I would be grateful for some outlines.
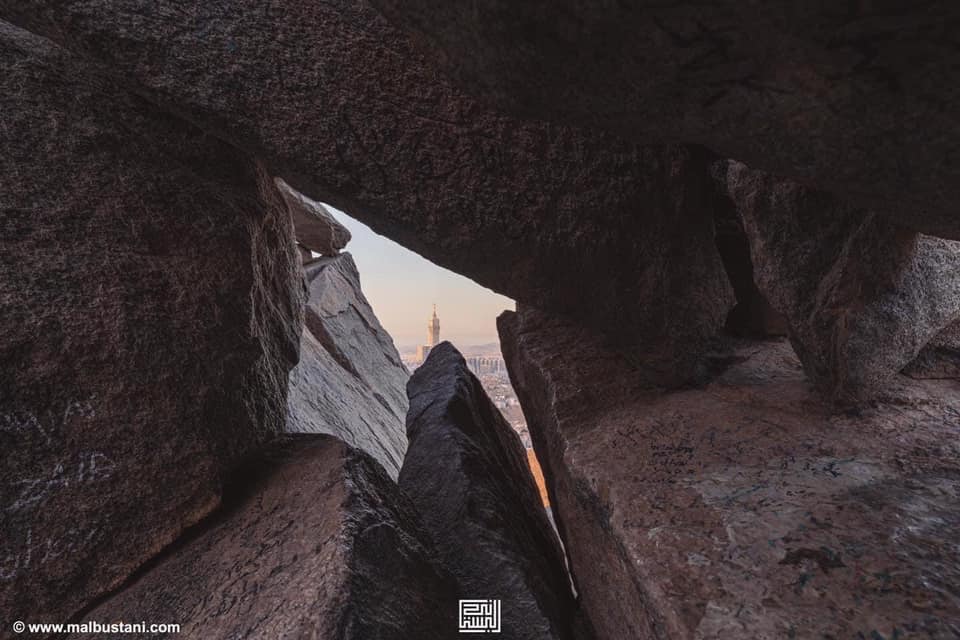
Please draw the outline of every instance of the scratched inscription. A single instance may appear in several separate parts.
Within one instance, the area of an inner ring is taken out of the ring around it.
[[[101,529],[95,526],[75,526],[54,533],[44,532],[37,524],[37,516],[46,503],[62,491],[82,489],[101,483],[114,475],[116,465],[105,452],[97,450],[74,451],[56,457],[57,451],[72,448],[64,443],[64,435],[70,425],[96,418],[95,396],[69,400],[62,410],[35,411],[20,409],[0,413],[0,433],[11,435],[18,441],[23,455],[38,461],[35,470],[7,481],[0,507],[0,517],[18,523],[12,536],[0,542],[0,581],[10,581],[30,570],[44,565],[61,557],[73,555],[97,541],[101,536]],[[53,461],[45,463],[41,461],[52,457]]]

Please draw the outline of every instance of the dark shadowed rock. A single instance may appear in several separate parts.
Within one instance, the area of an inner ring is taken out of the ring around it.
[[[811,379],[833,397],[845,399],[868,396],[883,388],[890,378],[906,366],[931,339],[960,317],[960,243],[909,232],[872,213],[842,204],[833,197],[731,162],[727,171],[727,186],[741,215],[751,247],[755,282],[772,305],[786,317],[793,345]]]
[[[920,352],[917,356],[903,371],[908,376],[919,379],[960,379],[960,322],[955,322],[936,335]]]
[[[309,294],[304,328],[300,344],[300,362],[290,373],[289,384],[287,431],[294,432],[331,434],[375,457],[395,480],[408,446],[404,426],[408,405],[406,386],[409,375],[390,337],[380,324],[362,291],[356,266],[350,254],[345,253],[338,256],[318,258],[305,265]]]
[[[885,396],[863,413],[835,413],[809,389],[797,360],[785,340],[743,341],[730,368],[704,388],[662,393],[644,391],[633,366],[577,329],[524,308],[498,319],[504,355],[550,487],[551,500],[583,605],[603,640],[630,638],[813,638],[898,637],[949,638],[960,625],[960,549],[949,543],[960,524],[960,416],[952,399],[960,389],[955,381],[915,381],[899,376]]]
[[[724,329],[728,334],[739,337],[785,336],[788,329],[785,318],[773,308],[756,285],[749,241],[740,215],[727,192],[727,162],[717,161],[711,165],[711,175],[714,179],[714,196],[712,209],[714,213],[716,232],[716,244],[735,295],[736,304],[727,317]]]
[[[237,488],[222,512],[216,514],[125,588],[86,615],[86,619],[102,621],[175,621],[182,625],[179,633],[169,637],[206,638],[316,638],[326,640],[445,640],[456,635],[457,588],[453,581],[437,562],[435,552],[408,500],[373,459],[330,436],[299,435],[286,437],[257,456],[244,471],[245,485]]]
[[[302,317],[302,288],[288,212],[267,173],[213,137],[94,76],[49,42],[0,23],[0,370],[0,604],[5,634],[11,621],[61,621],[123,578],[217,506],[224,473],[254,447],[283,428],[288,370],[295,364]]]
[[[465,597],[502,599],[502,634],[515,639],[571,639],[575,607],[561,549],[545,513],[520,440],[485,393],[479,381],[470,373],[461,354],[447,341],[433,348],[424,364],[415,371],[409,383],[410,409],[407,424],[410,446],[400,474],[400,487],[411,497],[446,562],[457,578]]]
[[[704,153],[667,146],[644,147],[610,135],[503,116],[461,93],[431,68],[406,37],[361,0],[265,4],[256,0],[200,2],[120,0],[0,0],[0,14],[104,64],[104,72],[122,79],[151,100],[185,115],[211,132],[263,157],[274,172],[304,194],[343,210],[432,261],[513,298],[575,318],[638,352],[660,384],[684,382],[708,339],[721,327],[733,300],[714,245]]]
[[[290,210],[298,243],[308,249],[327,256],[337,255],[350,241],[351,235],[348,229],[338,222],[322,204],[315,202],[296,191],[278,177],[275,181]]]
[[[592,2],[585,0],[484,0],[466,3],[443,0],[372,0],[373,4],[419,39],[435,59],[470,91],[517,113],[617,131],[642,141],[681,140],[705,145],[723,156],[836,193],[891,216],[894,221],[924,232],[960,239],[960,222],[955,203],[960,200],[960,127],[955,116],[960,104],[960,49],[957,38],[960,5],[952,2],[739,2]]]

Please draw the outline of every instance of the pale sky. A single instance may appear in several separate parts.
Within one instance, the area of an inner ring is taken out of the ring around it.
[[[351,231],[352,239],[344,250],[351,253],[358,267],[363,291],[381,322],[401,350],[425,343],[427,322],[435,302],[441,326],[441,338],[462,347],[498,342],[495,319],[503,310],[515,308],[514,301],[479,285],[467,278],[438,266],[392,241],[373,232],[370,228],[330,205],[324,205]]]

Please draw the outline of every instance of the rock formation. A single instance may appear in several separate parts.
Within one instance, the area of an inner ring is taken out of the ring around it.
[[[372,0],[391,20],[407,29],[464,88],[515,113],[615,131],[638,140],[680,140],[702,144],[724,157],[834,193],[890,216],[893,221],[926,233],[960,239],[956,202],[960,199],[960,164],[955,161],[960,136],[955,116],[960,100],[960,52],[956,37],[960,8],[956,3],[799,3],[782,1],[748,3],[729,0],[708,3],[595,3],[582,0],[485,0],[479,4],[439,0]]]
[[[408,444],[404,427],[408,405],[406,386],[409,375],[390,337],[382,327],[362,292],[356,265],[348,252],[335,257],[322,257],[305,264],[309,295],[300,345],[300,362],[290,373],[289,383],[287,432],[332,434],[371,455],[396,479]]]
[[[347,245],[351,238],[349,230],[336,220],[333,216],[323,205],[312,200],[294,190],[281,179],[277,178],[275,181],[285,200],[291,213],[298,244],[309,250],[328,256],[335,256]]]
[[[563,553],[544,510],[520,440],[485,393],[479,381],[470,372],[461,354],[447,341],[431,349],[428,359],[416,370],[409,383],[410,410],[406,426],[411,443],[398,482],[420,512],[443,557],[460,584],[464,597],[502,600],[502,634],[513,639],[572,639],[576,608],[564,565]]]
[[[630,3],[398,0],[363,1],[0,0],[0,41],[0,542],[0,611],[11,619],[126,618],[178,621],[186,635],[426,639],[452,637],[458,597],[502,598],[505,627],[513,637],[574,639],[594,622],[597,638],[946,638],[960,630],[958,375],[960,371],[960,184],[956,5],[944,3]],[[331,203],[427,258],[519,301],[520,313],[500,317],[505,355],[528,421],[578,595],[576,600],[518,443],[450,345],[438,347],[411,383],[410,450],[404,459],[407,373],[362,293],[343,228],[315,200]],[[235,491],[219,513],[224,486]]]
[[[810,379],[835,398],[858,398],[875,394],[945,328],[960,319],[960,243],[916,234],[904,229],[875,214],[843,204],[833,196],[750,169],[739,163],[728,163],[726,184],[741,216],[751,248],[754,279],[762,293],[787,320],[792,343]]]
[[[49,42],[0,22],[0,363],[0,590],[5,634],[12,620],[62,620],[122,579],[217,506],[224,474],[246,453],[283,428],[287,373],[295,362],[303,310],[300,277],[288,213],[271,179],[255,162],[194,126],[159,109],[93,73]]]
[[[960,524],[960,450],[956,436],[960,425],[954,381],[914,381],[902,376],[891,382],[882,400],[859,412],[836,413],[809,390],[796,358],[784,340],[741,342],[730,367],[706,387],[665,393],[645,391],[635,365],[607,349],[581,329],[523,307],[498,319],[504,354],[550,487],[552,503],[582,603],[602,640],[629,638],[695,638],[950,637],[960,624],[960,601],[953,586],[960,583],[960,552],[949,541]]]
[[[960,379],[960,322],[956,322],[946,328],[929,341],[914,360],[906,366],[903,372],[910,377],[922,379]]]
[[[705,345],[723,324],[733,298],[714,245],[706,160],[700,150],[659,145],[643,147],[610,135],[505,116],[464,95],[428,65],[406,37],[361,0],[341,0],[269,6],[257,1],[192,3],[164,0],[143,5],[139,0],[0,0],[0,16],[53,39],[93,61],[153,102],[166,106],[264,160],[273,172],[302,193],[342,209],[423,256],[513,298],[575,318],[638,352],[636,357],[659,362],[654,379],[671,385],[688,379]]]
[[[87,619],[102,621],[175,621],[182,625],[178,636],[193,638],[321,638],[325,640],[445,640],[456,634],[457,586],[435,559],[436,554],[409,502],[373,459],[329,436],[295,435],[273,444],[252,461],[245,485],[236,489],[225,509],[143,573],[134,582],[87,614]]]

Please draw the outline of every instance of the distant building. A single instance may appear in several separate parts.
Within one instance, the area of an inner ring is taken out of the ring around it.
[[[430,347],[436,346],[440,341],[440,324],[436,309],[435,303],[433,306],[432,318],[428,321],[427,332],[427,345]]]
[[[427,344],[418,346],[417,349],[417,358],[422,363],[427,357],[431,349],[440,342],[440,324],[436,309],[436,305],[434,304],[431,318],[428,320],[427,331]]]
[[[468,367],[475,375],[494,374],[499,374],[506,371],[505,365],[501,356],[473,356],[466,359]]]
[[[428,345],[419,345],[417,348],[417,360],[422,364],[426,359],[432,347]]]

